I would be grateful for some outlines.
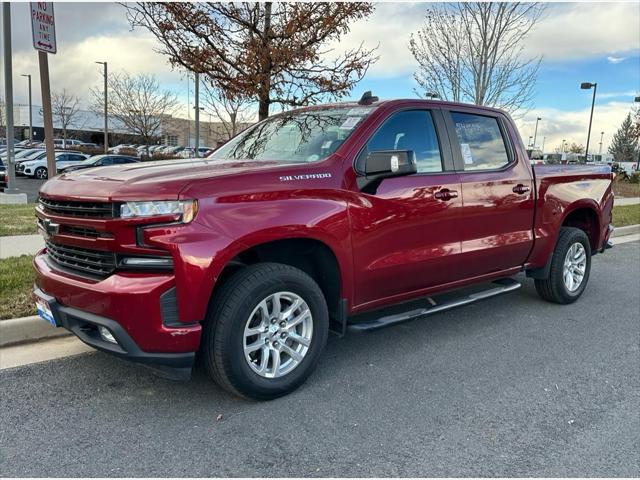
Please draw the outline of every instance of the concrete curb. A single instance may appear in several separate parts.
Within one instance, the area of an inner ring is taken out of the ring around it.
[[[54,328],[37,316],[28,317],[6,320],[0,320],[0,347],[4,347],[21,343],[34,342],[40,340],[72,334],[63,328]],[[640,224],[616,228],[613,233],[612,237],[621,237],[640,233]]]
[[[67,335],[71,335],[65,328],[55,328],[42,319],[38,316],[27,317],[5,320],[0,320],[0,347],[18,344]]]
[[[615,228],[614,232],[612,234],[612,238],[620,237],[623,236],[636,234],[640,233],[640,224],[635,224],[637,225],[632,225],[621,227]]]

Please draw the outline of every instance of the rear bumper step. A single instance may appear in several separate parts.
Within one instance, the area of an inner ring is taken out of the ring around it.
[[[413,309],[409,311],[381,317],[375,319],[354,323],[348,324],[346,329],[350,332],[366,332],[376,330],[424,316],[429,315],[476,302],[510,292],[519,289],[522,284],[510,278],[505,278],[494,281],[491,288],[455,298],[441,303],[436,303],[430,298],[427,299],[431,305],[429,307]]]

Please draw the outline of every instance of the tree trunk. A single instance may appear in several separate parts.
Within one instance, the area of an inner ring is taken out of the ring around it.
[[[268,118],[269,114],[270,98],[269,99],[270,85],[270,79],[272,64],[269,51],[271,23],[272,2],[265,2],[264,35],[264,49],[262,65],[262,75],[260,92],[258,96],[259,104],[258,114],[259,116],[258,120],[261,121]]]
[[[259,100],[258,121],[261,121],[269,117],[269,102],[268,95],[266,99],[260,98]]]

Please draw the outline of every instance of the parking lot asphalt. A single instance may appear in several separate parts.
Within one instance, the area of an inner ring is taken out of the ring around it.
[[[0,472],[3,476],[631,476],[640,476],[640,242],[631,242],[595,257],[589,286],[580,301],[567,307],[546,303],[538,298],[530,280],[515,293],[369,334],[332,338],[316,373],[295,394],[267,403],[247,402],[231,396],[210,382],[200,370],[190,382],[173,382],[156,377],[144,368],[96,353],[1,371]]]
[[[32,203],[36,202],[38,196],[38,192],[40,188],[47,180],[39,180],[34,178],[22,177],[16,177],[16,187],[18,191],[16,193],[27,193],[27,202]]]

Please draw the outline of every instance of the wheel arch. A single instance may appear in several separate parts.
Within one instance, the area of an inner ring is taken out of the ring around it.
[[[236,272],[246,266],[266,262],[272,262],[284,264],[297,268],[305,272],[319,285],[326,299],[331,320],[337,322],[343,322],[345,289],[348,281],[345,277],[346,273],[339,260],[334,249],[324,241],[311,237],[289,237],[267,240],[239,249],[229,261],[222,267],[211,292],[210,301],[214,301],[216,294],[227,280]]]
[[[574,227],[584,231],[588,238],[592,252],[597,252],[601,229],[600,220],[596,206],[589,203],[580,203],[565,212],[559,227]]]

